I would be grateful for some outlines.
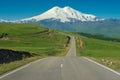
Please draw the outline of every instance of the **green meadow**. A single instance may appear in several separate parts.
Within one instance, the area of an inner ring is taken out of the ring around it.
[[[32,53],[38,54],[44,56],[49,56],[47,55],[51,56],[58,55],[64,51],[66,43],[67,43],[67,38],[66,36],[59,33],[59,31],[52,30],[47,28],[45,28],[41,26],[33,24],[0,24],[0,34],[5,33],[9,34],[6,36],[8,37],[2,38],[0,40],[0,48],[16,50],[21,51],[26,51]]]
[[[0,74],[2,74],[9,71],[26,64],[32,61],[46,57],[51,56],[62,56],[66,54],[68,49],[69,49],[69,46],[65,46],[68,45],[68,39],[66,35],[64,35],[60,32],[56,30],[52,30],[41,26],[40,25],[30,24],[0,24],[0,49],[9,49],[17,51],[23,51],[28,52],[32,54],[38,54],[35,56],[30,58],[26,58],[22,60],[18,61],[11,62],[6,64],[0,64]]]
[[[78,55],[77,53],[78,56],[83,56],[91,58],[107,66],[117,70],[120,70],[120,42],[110,41],[97,39],[85,37],[86,36],[77,35],[76,37],[77,51]],[[81,45],[81,41],[82,43],[82,48]]]

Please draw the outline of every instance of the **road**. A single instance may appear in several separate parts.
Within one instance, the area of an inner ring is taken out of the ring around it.
[[[5,74],[1,76],[0,75],[0,80],[120,80],[120,74],[111,69],[97,63],[87,58],[83,57],[81,58],[76,56],[76,52],[75,41],[74,37],[72,37],[71,42],[71,47],[68,53],[65,57],[50,57],[42,59],[39,60],[26,65],[10,72]]]

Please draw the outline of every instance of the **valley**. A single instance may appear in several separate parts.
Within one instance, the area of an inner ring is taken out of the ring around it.
[[[117,72],[96,62],[90,59],[91,58],[83,57],[77,57],[76,54],[76,42],[74,37],[75,36],[75,37],[77,36],[77,38],[76,40],[79,39],[77,35],[76,35],[73,36],[71,36],[71,42],[69,51],[68,51],[66,56],[60,57],[48,57],[41,59],[38,60],[21,67],[10,72],[11,73],[6,73],[5,75],[1,76],[0,77],[1,80],[12,80],[16,78],[19,80],[34,80],[32,79],[39,80],[39,79],[46,80],[81,80],[102,80],[119,80],[120,78],[120,74]],[[79,43],[80,42],[82,42],[84,43],[82,39],[80,39]],[[80,46],[81,43],[78,45]],[[83,38],[82,36],[80,37]],[[84,49],[84,46],[83,47]]]
[[[87,0],[30,0],[12,0],[14,1],[6,0],[1,0],[0,3],[0,80],[120,80],[120,9],[119,11],[120,5],[120,0],[100,0],[102,1],[94,0],[95,1]]]

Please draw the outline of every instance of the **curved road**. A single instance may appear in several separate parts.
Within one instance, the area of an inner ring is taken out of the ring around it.
[[[76,57],[76,52],[75,41],[74,37],[71,37],[71,47],[68,53],[65,57],[50,57],[42,59],[39,60],[26,65],[10,72],[5,74],[1,76],[0,75],[0,80],[120,80],[120,74],[111,69],[106,67],[91,60],[87,58],[82,58]]]

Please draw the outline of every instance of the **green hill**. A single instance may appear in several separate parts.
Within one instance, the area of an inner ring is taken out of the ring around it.
[[[77,51],[79,56],[91,57],[91,58],[96,60],[101,63],[110,67],[114,69],[116,69],[120,70],[120,61],[119,63],[120,59],[120,42],[118,42],[110,40],[110,38],[109,36],[107,41],[107,37],[105,37],[106,39],[104,40],[96,39],[97,38],[92,35],[91,37],[88,36],[86,37],[79,34],[78,33],[76,38],[77,44],[76,42],[77,46]],[[103,39],[103,37],[101,38]],[[100,36],[99,37],[100,39]]]
[[[47,55],[63,55],[59,53],[62,53],[64,50],[64,48],[67,42],[67,37],[65,35],[61,35],[58,31],[50,30],[52,29],[45,28],[41,26],[33,24],[0,24],[0,35],[6,34],[8,34],[0,38],[0,48],[16,50],[21,51],[26,51],[28,52],[37,54],[46,56]]]
[[[30,62],[44,57],[51,56],[61,56],[65,55],[67,50],[69,49],[68,44],[69,39],[68,36],[64,35],[60,32],[55,30],[53,30],[43,27],[39,25],[31,24],[0,24],[0,56],[2,60],[1,59],[1,63],[10,62],[5,64],[0,64],[0,74],[2,74],[18,67]],[[5,57],[1,57],[3,56],[5,56]],[[18,56],[19,55],[21,56]],[[29,56],[26,56],[27,55]]]

